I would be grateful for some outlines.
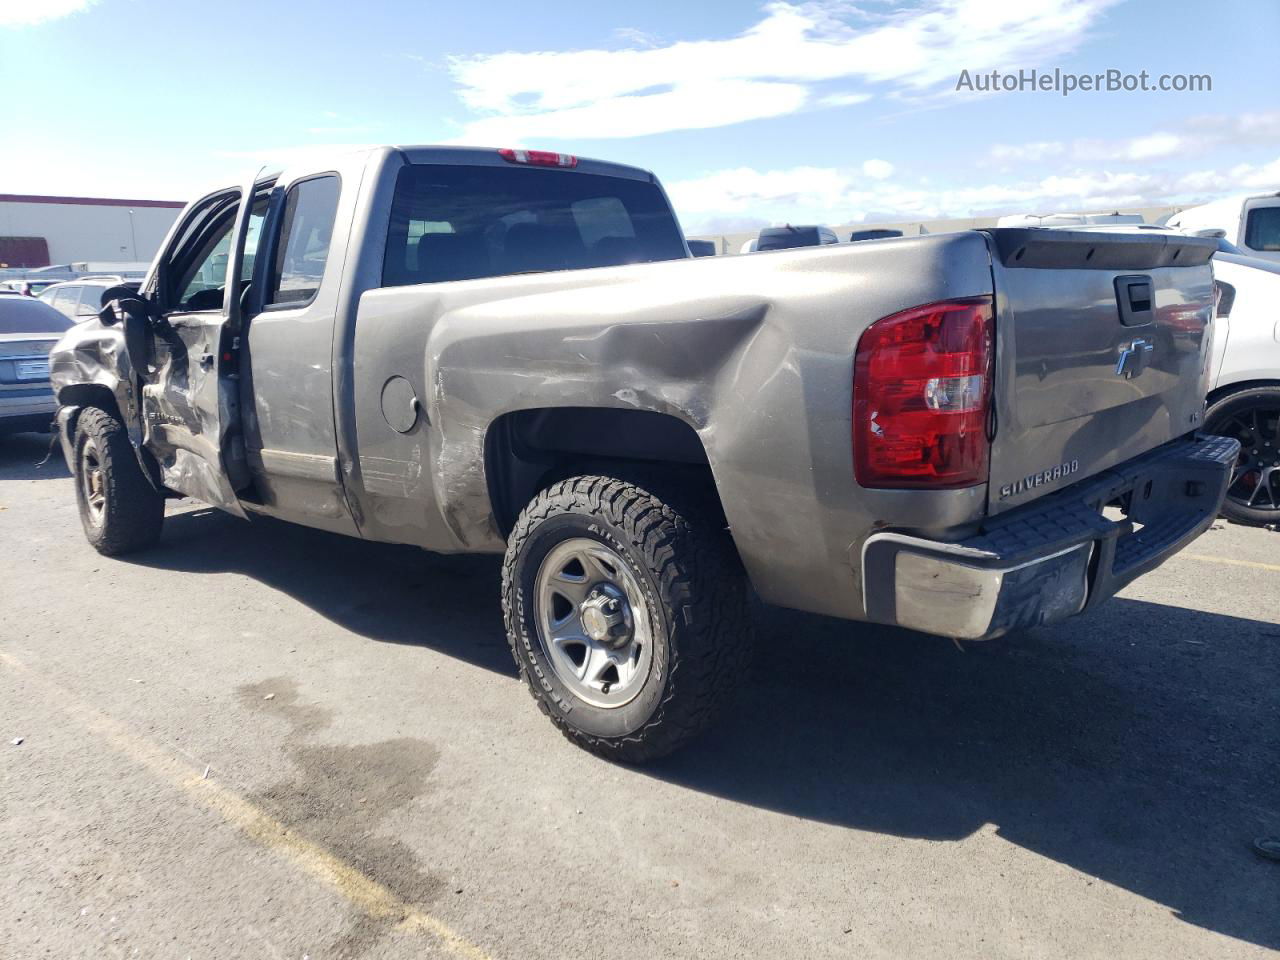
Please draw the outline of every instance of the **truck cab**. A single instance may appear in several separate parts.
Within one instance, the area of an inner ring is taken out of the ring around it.
[[[112,399],[131,426],[140,456],[165,488],[239,514],[258,512],[358,536],[361,517],[385,539],[419,538],[439,550],[456,545],[420,517],[405,521],[417,531],[395,530],[400,500],[427,498],[429,474],[399,455],[422,418],[423,399],[431,394],[420,357],[404,347],[422,337],[408,331],[392,351],[352,328],[361,297],[396,287],[690,257],[665,194],[651,174],[614,164],[567,158],[562,169],[574,175],[550,182],[543,171],[562,155],[449,148],[387,148],[335,157],[331,164],[260,173],[248,182],[210,190],[179,216],[138,296],[126,298],[120,322],[127,348]],[[67,385],[68,400],[96,392],[84,382]]]

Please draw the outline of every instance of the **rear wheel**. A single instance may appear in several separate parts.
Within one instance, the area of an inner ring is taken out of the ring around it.
[[[1260,525],[1280,522],[1280,387],[1269,386],[1246,389],[1220,398],[1209,409],[1206,416],[1206,428],[1209,433],[1236,438],[1241,444],[1240,457],[1233,471],[1222,513],[1229,519],[1243,524]]]
[[[159,539],[164,513],[164,499],[144,474],[122,424],[107,411],[92,407],[84,410],[77,419],[75,453],[75,482],[80,516],[87,540],[102,554],[111,556],[123,554],[152,545]]]
[[[751,640],[746,579],[726,531],[711,518],[716,514],[675,491],[661,495],[615,477],[585,476],[568,479],[543,492],[521,513],[509,541],[503,573],[503,608],[509,642],[520,672],[543,711],[570,740],[590,751],[613,760],[641,762],[673,751],[707,727],[735,693],[749,660]]]

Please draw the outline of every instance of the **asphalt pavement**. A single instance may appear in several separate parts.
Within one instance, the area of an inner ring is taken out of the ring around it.
[[[1250,851],[1255,835],[1280,832],[1280,533],[1223,524],[1086,617],[979,646],[768,608],[761,622],[761,655],[735,712],[713,733],[677,755],[644,768],[617,767],[572,748],[541,716],[517,678],[501,628],[496,559],[435,556],[172,502],[160,546],[126,560],[101,558],[83,542],[68,473],[57,458],[38,468],[46,441],[29,435],[0,439],[0,957],[329,958],[797,958],[1260,957],[1280,950],[1280,867]]]

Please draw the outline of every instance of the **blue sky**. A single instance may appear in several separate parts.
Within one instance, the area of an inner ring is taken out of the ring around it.
[[[916,2],[659,2],[606,4],[373,2],[356,6],[331,0],[307,3],[165,0],[0,0],[0,88],[5,91],[5,135],[0,142],[0,191],[184,199],[212,181],[240,179],[259,158],[284,158],[317,145],[450,142],[538,146],[639,164],[660,174],[690,232],[747,229],[766,222],[851,221],[1035,212],[1198,200],[1243,190],[1280,189],[1280,106],[1274,78],[1280,6],[1275,0],[1223,0],[1215,4],[1138,0],[920,0]],[[1055,69],[1082,73],[1118,70],[1212,75],[1211,93],[965,93],[954,90],[960,71]]]

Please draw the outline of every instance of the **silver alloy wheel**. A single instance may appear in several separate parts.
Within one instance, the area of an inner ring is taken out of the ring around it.
[[[557,679],[581,699],[597,707],[618,708],[632,701],[643,687],[652,663],[652,634],[649,614],[640,587],[621,556],[598,540],[574,537],[557,545],[543,558],[534,584],[539,643]]]
[[[82,448],[80,470],[80,483],[91,522],[96,526],[101,525],[103,513],[105,509],[105,486],[101,458],[95,441],[87,438]]]

